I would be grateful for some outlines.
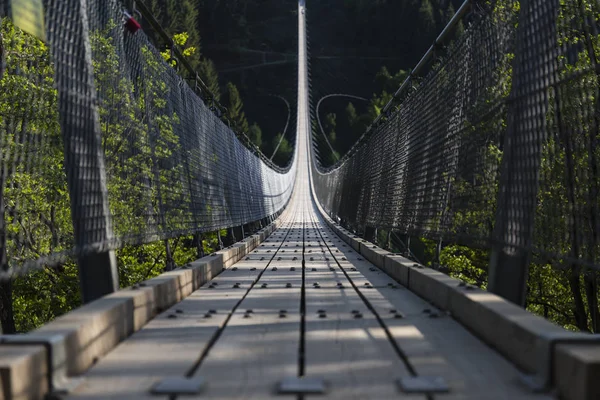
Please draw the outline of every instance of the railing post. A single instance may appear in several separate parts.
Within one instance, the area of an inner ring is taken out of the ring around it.
[[[512,86],[508,107],[507,126],[504,142],[503,155],[499,185],[495,226],[493,232],[488,284],[489,290],[520,306],[525,306],[528,270],[531,254],[531,245],[534,227],[542,150],[547,135],[546,124],[548,107],[547,90],[556,80],[556,27],[558,8],[558,0],[522,0],[516,37],[516,47],[513,67]]]
[[[375,243],[376,233],[377,229],[374,227],[365,226],[363,236],[363,238],[367,241]]]
[[[222,239],[220,231],[221,230],[217,230],[217,234],[218,244],[219,250],[222,250],[224,248]]]
[[[176,266],[175,263],[169,241],[169,239],[164,240],[166,261],[165,264],[165,271],[170,271],[174,270]]]
[[[48,19],[48,30],[50,46],[55,64],[55,75],[58,95],[60,122],[65,152],[65,166],[71,205],[71,209],[83,302],[86,303],[119,289],[117,265],[115,254],[109,247],[113,237],[106,181],[106,174],[97,101],[92,62],[92,54],[88,29],[87,0],[49,0],[51,10],[69,10],[68,21],[56,16]]]
[[[197,258],[199,259],[204,257],[205,255],[203,245],[203,235],[200,231],[194,235],[194,240],[197,251]]]

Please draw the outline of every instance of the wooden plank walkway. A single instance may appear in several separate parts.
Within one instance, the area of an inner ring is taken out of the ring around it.
[[[300,185],[288,209],[282,216],[283,225],[244,259],[153,320],[103,358],[83,376],[83,384],[68,399],[150,399],[185,398],[181,396],[153,395],[150,390],[156,383],[168,377],[202,377],[205,383],[201,393],[190,398],[229,399],[264,399],[283,396],[277,392],[278,383],[286,378],[302,376],[324,381],[327,392],[319,397],[331,399],[431,399],[541,399],[545,396],[531,394],[518,383],[518,371],[508,362],[473,336],[457,322],[400,285],[339,240],[314,209],[304,183]],[[403,393],[396,380],[412,376],[430,376],[442,378],[450,390],[444,394]]]

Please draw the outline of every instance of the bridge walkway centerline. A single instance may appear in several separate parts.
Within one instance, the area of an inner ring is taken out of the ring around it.
[[[445,312],[433,306],[404,287],[365,259],[335,234],[324,221],[310,195],[307,173],[299,173],[297,186],[290,204],[280,218],[280,228],[245,257],[202,286],[185,299],[163,312],[101,359],[81,377],[81,384],[66,399],[160,399],[189,397],[152,394],[153,388],[165,379],[186,377],[203,380],[203,388],[197,398],[224,399],[262,399],[279,397],[278,386],[285,380],[301,377],[325,386],[326,394],[322,398],[341,399],[443,398],[462,399],[540,399],[548,397],[533,394],[519,383],[519,371],[509,362],[477,338]],[[436,377],[449,392],[444,394],[405,393],[397,382],[415,377]]]

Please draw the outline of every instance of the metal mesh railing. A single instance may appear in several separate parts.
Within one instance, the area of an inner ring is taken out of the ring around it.
[[[585,271],[600,270],[599,177],[600,76],[597,61],[600,54],[600,4],[591,0],[575,0],[564,2],[556,0],[498,0],[494,1],[472,1],[471,23],[465,33],[445,48],[436,47],[429,74],[422,78],[414,76],[405,90],[399,93],[392,107],[335,166],[327,169],[317,165],[313,175],[317,194],[324,208],[339,221],[359,234],[373,226],[409,236],[429,238],[443,245],[460,244],[490,251],[490,285],[518,303],[522,303],[528,264],[571,271],[575,281],[583,279],[591,292],[597,293],[596,275]]]
[[[1,153],[0,233],[5,260],[1,274],[3,278],[25,274],[29,270],[57,264],[72,256],[83,257],[116,249],[126,244],[139,244],[182,235],[211,231],[245,224],[274,215],[286,205],[294,184],[294,167],[278,168],[262,155],[244,145],[235,133],[227,127],[197,93],[164,59],[143,31],[132,32],[124,26],[124,5],[118,0],[46,0],[44,4],[47,41],[43,41],[17,27],[6,16],[1,22],[3,67],[0,79],[0,149]],[[0,1],[4,14],[10,13],[7,2]]]

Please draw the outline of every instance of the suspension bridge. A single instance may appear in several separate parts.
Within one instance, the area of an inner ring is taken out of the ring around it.
[[[0,399],[261,399],[285,397],[339,399],[599,399],[600,343],[595,335],[570,331],[522,308],[531,254],[551,254],[595,272],[596,262],[567,250],[540,248],[532,210],[542,202],[537,193],[551,193],[546,159],[563,157],[541,145],[567,124],[557,114],[568,114],[571,105],[557,107],[559,95],[574,88],[583,93],[596,83],[593,65],[588,76],[580,65],[572,78],[565,78],[555,60],[567,46],[568,58],[585,47],[554,39],[566,13],[555,0],[522,0],[518,10],[499,0],[493,13],[480,13],[437,70],[418,83],[417,72],[433,58],[453,27],[479,2],[466,1],[378,118],[350,151],[330,169],[321,166],[312,124],[306,0],[298,3],[297,121],[294,154],[287,168],[277,167],[219,120],[218,113],[197,75],[187,82],[165,63],[142,31],[134,35],[109,21],[122,19],[123,6],[119,1],[51,0],[46,2],[48,46],[54,60],[59,130],[64,144],[65,187],[70,192],[73,243],[70,250],[55,251],[3,270],[3,279],[15,279],[75,257],[78,261],[84,305],[29,333],[0,336]],[[122,246],[229,228],[239,240],[218,251],[119,291],[114,251]],[[488,291],[418,263],[410,253],[392,252],[377,230],[387,230],[387,240],[401,227],[438,238],[493,237],[479,246],[491,249]],[[25,160],[27,140],[52,150],[51,128],[27,114],[28,124],[5,112],[2,143],[13,141],[20,146],[3,148],[2,218],[29,211],[26,198],[9,210],[15,186],[6,182],[48,167]],[[582,132],[594,132],[594,100],[582,95],[573,143],[556,133],[567,144],[566,159],[577,157]],[[596,182],[582,180],[581,160],[575,160],[571,170],[586,189]],[[582,24],[594,32],[597,25],[582,17],[564,24]],[[27,75],[8,60],[5,74]],[[594,219],[575,236],[584,243],[587,228],[594,232]],[[63,235],[50,228],[56,247]],[[4,261],[10,248],[5,236],[2,243]],[[512,71],[506,65],[507,49],[511,49]],[[485,232],[489,212],[496,224]],[[499,151],[504,153],[502,163],[491,160]],[[490,175],[501,185],[491,190]],[[497,195],[497,206],[485,203]],[[580,220],[572,203],[573,221]]]

